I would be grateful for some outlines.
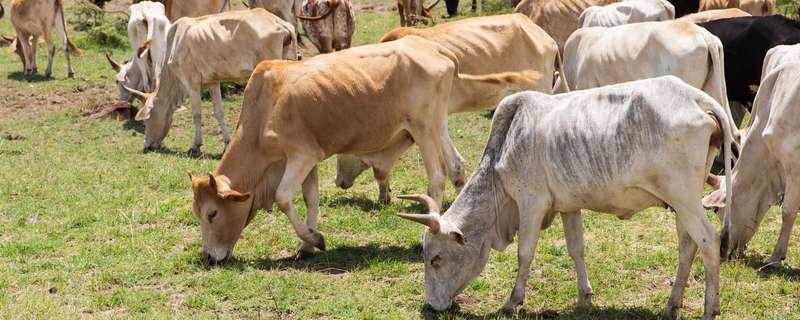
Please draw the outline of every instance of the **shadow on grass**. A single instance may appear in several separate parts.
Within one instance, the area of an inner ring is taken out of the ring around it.
[[[152,152],[164,155],[168,155],[172,156],[192,158],[197,159],[208,159],[221,160],[222,153],[209,153],[202,151],[198,154],[193,154],[186,151],[180,151],[173,149],[163,147],[150,151],[145,151],[145,153]]]
[[[442,312],[437,312],[426,306],[420,309],[420,317],[427,320],[434,319],[491,319],[504,319],[508,318],[519,319],[658,319],[661,315],[645,308],[637,307],[633,307],[621,308],[612,306],[606,307],[595,307],[587,309],[580,309],[576,308],[571,310],[561,311],[548,309],[535,311],[530,311],[520,308],[516,314],[511,316],[498,311],[490,314],[479,315],[463,312],[458,305],[453,305],[452,307]]]
[[[38,73],[31,75],[26,75],[21,71],[17,71],[9,74],[7,78],[10,80],[22,81],[31,82],[40,82],[54,80],[54,78],[50,77],[46,77],[43,75]]]
[[[386,207],[375,199],[377,199],[377,191],[374,196],[374,199],[366,196],[360,195],[347,195],[340,197],[336,197],[327,201],[326,206],[332,206],[336,207],[345,206],[352,206],[356,207],[362,211],[367,212],[376,211]]]
[[[138,121],[132,118],[126,121],[122,126],[124,130],[132,130],[140,134],[144,134],[145,126],[143,121]]]
[[[748,255],[738,260],[756,271],[761,278],[780,277],[790,281],[800,281],[800,269],[795,268],[783,265],[777,266],[766,266],[767,257],[759,255]]]

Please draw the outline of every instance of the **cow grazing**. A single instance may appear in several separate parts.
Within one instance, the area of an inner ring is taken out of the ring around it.
[[[714,99],[674,77],[667,76],[552,96],[533,92],[518,93],[504,99],[495,112],[487,144],[479,166],[455,201],[444,214],[425,196],[402,197],[422,201],[429,209],[429,214],[400,214],[405,218],[428,225],[423,238],[423,256],[425,268],[425,302],[436,310],[448,309],[452,301],[485,266],[491,249],[502,250],[519,234],[519,268],[511,296],[502,310],[511,313],[524,299],[526,286],[540,231],[550,225],[556,213],[562,213],[568,251],[576,266],[578,282],[578,306],[591,306],[592,289],[587,276],[584,260],[581,209],[611,213],[623,220],[646,208],[667,205],[675,210],[679,240],[679,261],[676,279],[664,315],[674,317],[679,310],[695,253],[699,247],[705,270],[706,286],[704,320],[719,314],[719,239],[700,203],[705,175],[709,172],[720,139],[724,139],[724,155],[729,160],[733,130],[725,120],[726,112]]]
[[[440,0],[436,0],[433,4],[428,7],[424,6],[423,0],[398,0],[397,7],[400,18],[400,22],[402,27],[414,26],[421,22],[425,23],[426,25],[430,23],[431,16],[430,15],[430,10],[438,4]]]
[[[592,6],[584,10],[579,19],[578,26],[582,28],[585,27],[611,27],[626,24],[651,21],[660,21],[673,20],[675,15],[675,7],[666,0],[626,0],[602,6]]]
[[[782,203],[782,223],[779,237],[772,254],[768,261],[768,265],[778,266],[785,260],[792,229],[800,203],[800,183],[797,179],[800,166],[796,156],[800,150],[797,141],[800,119],[800,88],[797,81],[797,75],[800,71],[800,57],[786,55],[772,60],[773,66],[765,69],[766,73],[756,97],[750,122],[743,141],[742,152],[733,173],[732,188],[724,187],[717,190],[702,200],[705,207],[726,207],[721,198],[726,189],[731,189],[733,193],[730,210],[730,221],[722,231],[722,249],[723,257],[735,257],[743,255],[747,244],[756,232],[767,211],[771,205]],[[794,55],[798,54],[798,48],[794,46]]]
[[[706,29],[720,39],[723,45],[725,58],[725,78],[727,86],[729,99],[746,107],[755,97],[756,92],[753,88],[759,86],[761,75],[761,70],[766,53],[770,48],[783,44],[793,44],[800,43],[800,22],[776,15],[764,17],[742,17],[705,22],[698,25]],[[736,116],[737,124],[741,122],[741,117]]]
[[[580,16],[585,9],[592,6],[603,6],[611,3],[618,2],[618,0],[521,0],[515,8],[515,12],[522,13],[526,15],[556,41],[560,51],[563,51],[564,45],[568,38],[579,26],[578,21]]]
[[[189,1],[183,0],[163,0],[166,14],[170,21],[174,22],[180,18],[185,17],[197,17],[224,12],[230,10],[230,0],[193,0]],[[134,4],[141,2],[141,0],[133,0]]]
[[[46,77],[51,77],[53,57],[55,53],[55,44],[52,38],[52,28],[55,28],[62,42],[62,48],[67,62],[69,79],[75,75],[71,64],[70,53],[77,56],[83,55],[81,51],[69,40],[63,13],[63,5],[62,0],[11,0],[10,18],[16,33],[16,37],[10,46],[20,56],[26,75],[31,75],[38,72],[36,61],[36,50],[40,36],[48,45],[48,63],[45,73]]]
[[[448,113],[481,111],[495,107],[500,100],[507,95],[522,90],[532,90],[551,93],[557,48],[555,41],[529,19],[521,14],[504,15],[470,18],[422,29],[406,27],[397,28],[384,35],[381,42],[393,41],[409,35],[414,35],[436,42],[453,52],[458,59],[460,73],[481,74],[533,70],[542,75],[536,81],[520,86],[510,86],[455,79],[447,108]],[[345,189],[350,187],[358,176],[365,170],[372,167],[380,192],[379,198],[382,203],[390,202],[388,175],[395,161],[414,143],[409,139],[395,149],[396,153],[387,153],[387,157],[368,159],[347,155],[337,155],[337,166],[336,185]]]
[[[128,24],[128,32],[129,40],[131,44],[132,54],[131,64],[138,66],[140,72],[142,88],[147,92],[151,91],[151,80],[152,78],[156,87],[159,84],[161,71],[164,64],[166,53],[166,39],[167,33],[170,27],[170,22],[166,15],[164,6],[160,3],[147,1],[144,1],[130,6],[130,16]]]
[[[352,37],[355,30],[355,13],[354,8],[350,0],[307,0],[303,2],[302,11],[302,15],[297,16],[302,22],[304,31],[320,53],[328,53],[349,48],[351,45]]]
[[[451,51],[433,42],[417,37],[408,37],[392,42],[362,46],[319,56],[299,62],[265,61],[254,71],[245,91],[243,105],[234,139],[211,177],[193,179],[194,213],[200,222],[203,240],[203,254],[206,260],[219,261],[228,258],[248,218],[261,204],[261,199],[272,199],[289,218],[295,232],[302,241],[301,252],[310,252],[314,247],[325,249],[323,236],[315,230],[316,211],[309,210],[307,225],[301,221],[292,203],[292,195],[319,162],[335,154],[367,155],[381,152],[410,136],[420,149],[429,181],[428,192],[436,203],[441,203],[446,176],[459,189],[463,184],[464,175],[462,159],[454,147],[447,132],[447,110],[441,106],[446,105],[453,82],[458,77],[479,78],[458,73],[458,61]],[[274,192],[267,194],[271,182],[262,180],[264,173],[285,160],[285,169]],[[500,81],[503,75],[483,75],[484,81]]]
[[[225,144],[231,140],[225,123],[219,81],[239,81],[248,79],[252,71],[259,62],[268,59],[297,59],[297,45],[295,31],[291,25],[265,10],[258,8],[252,10],[228,12],[196,18],[183,18],[175,22],[170,29],[167,38],[167,46],[166,67],[162,69],[160,84],[153,93],[144,93],[134,89],[128,90],[145,102],[135,119],[146,121],[144,150],[151,150],[160,147],[172,124],[172,114],[187,95],[191,100],[195,129],[195,137],[190,153],[194,154],[199,153],[202,144],[201,123],[201,96],[202,88],[209,88],[213,103],[213,113],[221,127]]]
[[[715,20],[731,18],[738,17],[742,17],[751,16],[751,14],[736,8],[732,8],[730,9],[722,9],[710,10],[687,15],[680,18],[678,20],[690,22],[696,24]]]

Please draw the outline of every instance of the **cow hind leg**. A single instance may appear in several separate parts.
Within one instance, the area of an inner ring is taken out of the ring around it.
[[[218,83],[209,88],[212,100],[213,106],[213,115],[216,119],[221,129],[223,135],[224,149],[226,150],[228,145],[230,141],[230,134],[226,125],[225,115],[222,109],[222,101],[220,84]]]
[[[192,90],[189,94],[191,102],[192,107],[193,119],[195,130],[194,141],[192,147],[186,152],[190,155],[196,155],[200,154],[200,149],[202,145],[202,126],[201,103],[202,101],[201,90]]]
[[[575,266],[578,286],[578,301],[577,306],[580,308],[591,308],[593,291],[589,281],[584,258],[584,248],[583,227],[580,211],[569,213],[562,213],[561,215],[565,233],[567,247],[569,254],[573,261]]]
[[[524,302],[526,286],[530,271],[530,267],[534,257],[542,222],[549,209],[548,205],[542,201],[528,198],[517,200],[520,220],[519,226],[518,269],[516,280],[509,299],[502,308],[501,312],[508,314],[513,314],[518,306]]]
[[[379,187],[379,201],[383,204],[390,204],[390,189],[389,174],[393,166],[406,151],[413,145],[413,141],[410,139],[401,139],[403,140],[383,152],[383,155],[375,161],[375,165],[373,168],[373,175]]]
[[[295,232],[300,239],[321,250],[325,251],[325,244],[323,236],[317,231],[301,221],[292,203],[294,193],[301,185],[301,184],[315,167],[320,159],[304,155],[292,155],[287,158],[285,171],[275,194],[275,201],[278,206],[287,216]]]
[[[47,51],[48,59],[47,66],[45,70],[45,77],[50,77],[52,74],[52,69],[53,61],[55,53],[55,42],[48,38],[46,42],[48,46],[48,53]]]
[[[307,214],[306,223],[309,229],[316,229],[319,206],[318,172],[317,166],[315,166],[309,173],[303,182],[302,189],[304,199],[307,209]],[[307,257],[314,251],[314,243],[301,242],[297,254],[297,258],[300,259]]]
[[[786,190],[782,207],[782,222],[779,237],[776,243],[773,253],[768,261],[768,265],[775,266],[779,266],[786,257],[789,242],[793,226],[795,222],[798,208],[800,207],[800,182],[796,175],[790,174],[793,172],[787,171]]]
[[[38,36],[34,36],[32,37],[31,38],[31,47],[30,45],[31,51],[31,64],[32,74],[38,74],[38,66],[36,62],[36,54],[39,38]]]
[[[663,313],[663,318],[674,319],[678,318],[682,303],[684,292],[687,284],[691,269],[691,265],[697,250],[697,245],[680,222],[679,220],[676,225],[678,236],[678,246],[679,254],[678,267],[675,281],[666,306]]]

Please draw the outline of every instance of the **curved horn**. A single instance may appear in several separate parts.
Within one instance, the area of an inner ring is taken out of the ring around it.
[[[425,11],[429,11],[437,5],[441,0],[436,0],[434,3],[429,6],[430,7],[425,8]]]
[[[440,234],[440,224],[438,220],[438,215],[434,214],[410,214],[398,213],[397,215],[402,218],[412,221],[420,223],[427,226],[433,234]]]
[[[124,88],[128,91],[134,95],[134,97],[142,101],[142,102],[146,101],[148,94],[145,93],[128,87],[123,85],[123,89]]]
[[[319,20],[323,19],[335,11],[339,4],[339,0],[330,0],[329,2],[330,6],[328,11],[320,15],[316,16],[304,16],[300,14],[296,15],[298,19],[307,20]]]
[[[430,196],[422,194],[414,194],[410,195],[399,195],[398,197],[399,199],[416,201],[424,205],[429,212],[439,214],[440,210],[439,205]]]
[[[121,68],[120,64],[116,62],[112,59],[111,54],[110,52],[105,52],[105,56],[108,61],[113,69],[117,72],[119,72]]]

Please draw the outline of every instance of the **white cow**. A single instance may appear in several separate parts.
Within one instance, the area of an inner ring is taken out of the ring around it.
[[[800,204],[800,164],[796,155],[800,152],[800,141],[797,136],[800,126],[800,88],[797,77],[800,72],[800,45],[778,46],[769,51],[765,60],[763,77],[753,105],[750,123],[743,139],[741,155],[733,173],[732,189],[724,186],[702,200],[705,207],[725,207],[722,197],[726,190],[731,189],[734,195],[730,206],[730,221],[722,231],[722,257],[741,256],[770,206],[781,202],[782,194],[782,223],[779,237],[772,254],[768,261],[768,265],[780,265],[785,258],[791,233]]]
[[[128,34],[132,52],[131,63],[139,67],[143,91],[150,92],[153,87],[159,84],[161,71],[165,60],[166,52],[166,36],[171,24],[165,13],[165,8],[163,4],[156,2],[144,1],[130,6],[130,18],[128,24]],[[155,82],[154,86],[151,86],[151,81]]]
[[[159,148],[171,126],[173,113],[187,95],[191,100],[195,129],[195,137],[190,153],[197,154],[202,144],[201,117],[201,93],[203,88],[209,88],[214,106],[213,113],[222,130],[224,143],[227,145],[230,140],[229,132],[225,124],[220,87],[220,81],[243,81],[248,79],[252,71],[259,62],[270,59],[297,59],[297,43],[295,31],[292,25],[263,9],[257,8],[252,10],[232,11],[195,18],[182,18],[176,21],[168,32],[166,66],[162,71],[160,84],[153,93],[146,93],[133,89],[129,90],[138,98],[144,100],[144,105],[135,118],[146,122],[144,150]]]
[[[423,240],[425,271],[425,301],[436,310],[448,308],[452,301],[485,266],[491,249],[503,250],[519,234],[519,266],[515,285],[503,311],[512,313],[524,300],[526,286],[540,231],[550,225],[556,213],[562,213],[568,251],[576,266],[579,287],[578,306],[590,306],[592,291],[585,269],[580,209],[611,213],[624,220],[645,208],[667,205],[675,210],[680,251],[677,277],[664,314],[674,317],[679,310],[694,256],[699,246],[705,269],[706,285],[704,320],[719,314],[719,238],[701,206],[704,176],[710,171],[720,138],[724,140],[725,159],[730,159],[733,128],[725,120],[727,113],[714,99],[674,77],[667,76],[552,96],[534,92],[523,92],[506,97],[497,108],[482,159],[477,169],[448,211],[440,215],[438,206],[426,196],[403,197],[421,201],[429,207],[430,214],[400,214],[405,218],[428,225]],[[730,162],[726,161],[726,175],[730,170]]]
[[[665,0],[624,0],[626,1],[608,4],[604,6],[593,6],[584,10],[580,16],[578,24],[580,28],[589,27],[611,27],[621,25],[641,22],[674,20],[675,16],[675,9],[673,5]]]

